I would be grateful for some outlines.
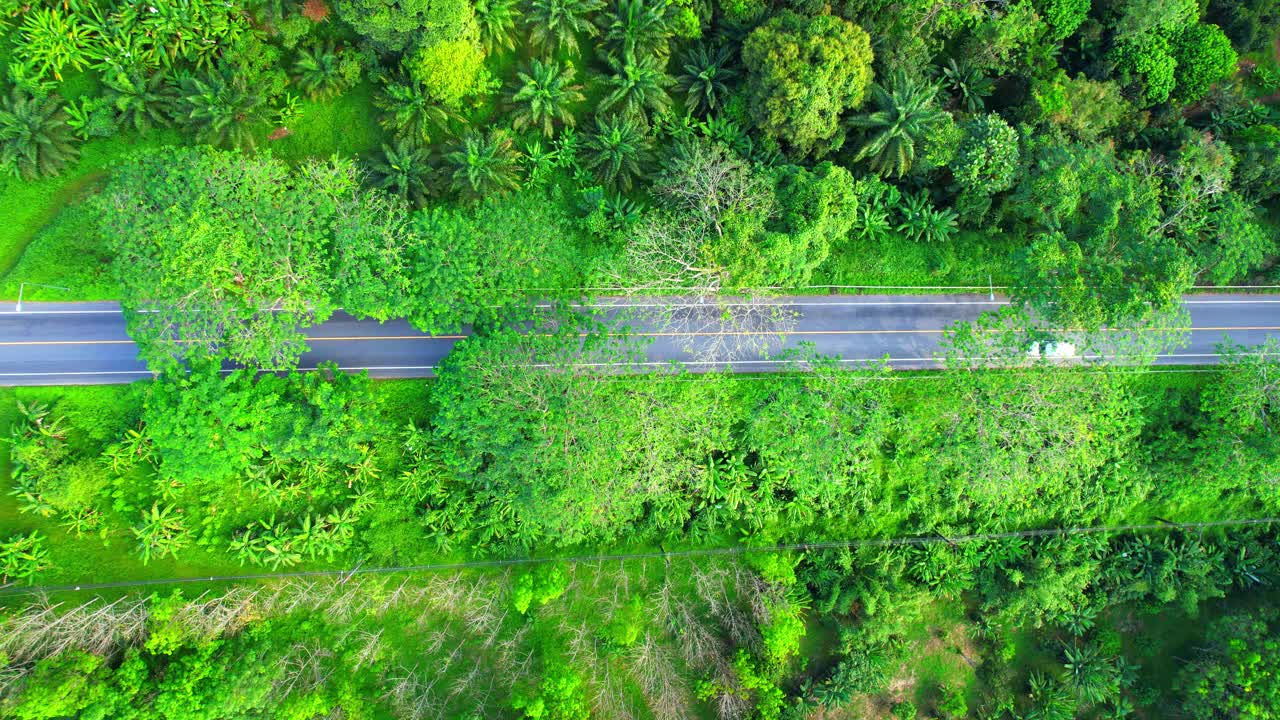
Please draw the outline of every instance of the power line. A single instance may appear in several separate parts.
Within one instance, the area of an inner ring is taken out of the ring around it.
[[[248,582],[315,577],[353,577],[357,575],[386,575],[529,566],[553,563],[586,563],[659,559],[666,560],[696,557],[741,556],[752,554],[850,548],[876,548],[931,545],[945,543],[950,545],[1018,538],[1042,538],[1080,535],[1115,534],[1171,530],[1202,530],[1211,528],[1268,525],[1280,523],[1280,516],[1195,522],[1177,522],[1165,521],[1143,524],[1042,529],[950,536],[933,535],[839,541],[821,541],[758,546],[734,546],[666,551],[662,550],[630,553],[592,554],[537,558],[529,557],[396,566],[372,567],[357,566],[351,569],[296,571],[231,575],[148,579],[124,581],[0,588],[0,597],[60,592],[104,590],[215,582]]]

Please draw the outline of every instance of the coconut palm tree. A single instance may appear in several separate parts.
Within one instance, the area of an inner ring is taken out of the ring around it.
[[[516,0],[477,0],[474,4],[474,11],[480,31],[480,40],[487,54],[494,54],[502,49],[515,50],[515,22],[520,13],[516,8]]]
[[[397,139],[393,144],[382,144],[380,153],[369,162],[370,177],[373,184],[417,205],[422,205],[425,201],[437,172],[429,153],[416,144]]]
[[[408,77],[389,80],[374,97],[374,105],[380,110],[379,123],[397,138],[419,144],[426,144],[430,142],[432,135],[447,128],[454,116],[451,112],[433,100],[421,83]]]
[[[526,20],[531,41],[536,47],[577,52],[577,34],[581,32],[594,37],[598,31],[589,21],[588,16],[603,7],[602,0],[531,0]]]
[[[721,46],[714,48],[707,44],[699,44],[690,49],[684,59],[683,72],[678,79],[678,86],[686,95],[686,106],[693,112],[708,113],[716,110],[728,93],[726,82],[733,79],[738,73],[729,66],[732,54],[729,46]]]
[[[633,117],[617,115],[607,118],[596,117],[596,132],[588,136],[584,142],[587,167],[593,171],[601,182],[613,188],[625,191],[630,189],[634,178],[641,175],[649,159],[651,145],[642,125]]]
[[[864,140],[861,148],[855,156],[855,161],[867,160],[874,171],[882,175],[904,176],[911,168],[915,159],[917,147],[945,116],[945,112],[935,105],[938,86],[914,79],[899,71],[893,75],[891,85],[887,87],[878,83],[873,86],[873,99],[874,111],[854,118],[850,124],[864,130]]]
[[[254,147],[253,126],[267,120],[267,109],[265,99],[256,89],[250,87],[244,75],[227,68],[184,78],[179,83],[178,115],[187,119],[194,129],[198,139],[213,145],[230,145],[249,148]]]
[[[137,70],[117,71],[114,75],[104,78],[104,98],[115,111],[117,123],[122,126],[130,126],[139,132],[145,132],[153,126],[164,126],[170,123],[176,100],[176,90],[167,73],[158,72],[148,76]]]
[[[667,3],[663,0],[616,0],[612,10],[600,20],[606,44],[610,52],[628,61],[651,55],[667,56],[668,47],[667,41],[671,31],[666,12]]]
[[[951,238],[957,229],[958,214],[947,208],[935,208],[924,190],[917,194],[906,195],[901,209],[902,221],[896,230],[918,242],[943,243]]]
[[[979,67],[967,61],[957,63],[955,59],[949,59],[941,71],[943,79],[958,105],[973,114],[983,110],[986,97],[990,96],[994,90],[994,81],[985,75]]]
[[[647,109],[659,114],[670,107],[671,99],[665,89],[675,82],[663,69],[664,62],[651,54],[635,62],[610,56],[609,63],[614,73],[605,80],[611,90],[601,101],[600,110],[614,110],[630,116],[641,117]]]
[[[520,153],[516,150],[509,134],[499,129],[491,129],[486,133],[470,132],[446,158],[453,166],[452,185],[460,194],[474,199],[503,194],[518,187]]]
[[[300,89],[312,100],[322,100],[332,98],[349,88],[358,77],[358,65],[345,67],[341,53],[331,41],[308,49],[301,49],[294,65],[295,80]]]
[[[513,125],[517,131],[529,126],[540,127],[545,136],[552,136],[557,123],[569,126],[575,125],[575,119],[569,105],[585,100],[580,85],[573,83],[576,71],[570,63],[562,66],[554,60],[545,62],[535,59],[523,70],[519,72],[517,86],[509,93],[509,102],[514,106]]]
[[[58,174],[67,163],[75,159],[78,154],[61,100],[58,96],[35,97],[15,88],[0,104],[0,164],[7,168],[11,174],[27,179]]]

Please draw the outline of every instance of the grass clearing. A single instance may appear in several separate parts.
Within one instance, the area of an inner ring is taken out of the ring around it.
[[[6,299],[16,298],[17,283],[28,279],[15,276],[14,272],[27,248],[46,227],[69,205],[74,204],[91,192],[113,163],[138,151],[178,143],[177,133],[154,131],[144,137],[129,133],[106,139],[93,140],[80,146],[80,160],[59,176],[29,181],[8,177],[0,181],[0,216],[6,219],[0,227],[0,273],[4,278],[2,291]],[[38,266],[50,261],[36,260]]]
[[[332,101],[304,101],[300,103],[300,117],[289,125],[290,134],[277,140],[266,140],[259,145],[260,149],[270,150],[272,154],[293,163],[312,158],[325,158],[335,155],[346,157],[368,153],[377,149],[387,138],[376,121],[372,100],[375,88],[371,81],[365,80]]]

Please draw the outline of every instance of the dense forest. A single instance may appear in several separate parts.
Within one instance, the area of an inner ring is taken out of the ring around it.
[[[1241,0],[0,0],[0,294],[32,300],[118,300],[153,378],[123,386],[0,389],[8,491],[0,501],[0,717],[35,718],[623,718],[1256,719],[1280,717],[1280,343],[1221,346],[1222,364],[1190,370],[1152,364],[1185,326],[1179,299],[1190,290],[1280,285],[1280,1]],[[632,322],[707,335],[687,352],[712,362],[764,351],[793,321],[771,300],[795,293],[1001,289],[1014,303],[999,314],[947,331],[936,372],[846,364],[806,346],[785,351],[789,372],[594,371],[645,356]],[[406,321],[427,334],[467,333],[430,380],[375,380],[331,366],[300,368],[309,329],[341,311],[361,319]],[[1067,329],[1100,363],[1028,361],[1026,344]],[[643,317],[586,313],[588,299],[647,297]]]

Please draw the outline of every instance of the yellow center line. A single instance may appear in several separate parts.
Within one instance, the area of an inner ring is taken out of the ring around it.
[[[763,335],[776,336],[919,334],[944,334],[948,329],[857,329],[853,330],[798,330],[699,332],[695,331],[677,332],[635,332],[630,335],[642,337],[684,337],[747,336]],[[444,335],[438,336],[416,335],[389,335],[385,336],[352,336],[304,337],[308,341],[314,342],[401,341],[446,340],[452,341],[466,339],[467,335]],[[99,340],[56,340],[0,341],[0,346],[126,345],[135,341],[127,339],[103,339]],[[1280,331],[1280,326],[1223,326],[1219,327],[1193,327],[1184,329],[1191,332],[1236,331]],[[1143,332],[1170,330],[1179,330],[1176,328],[1138,328]],[[1065,332],[1083,332],[1077,328],[1069,328]]]

